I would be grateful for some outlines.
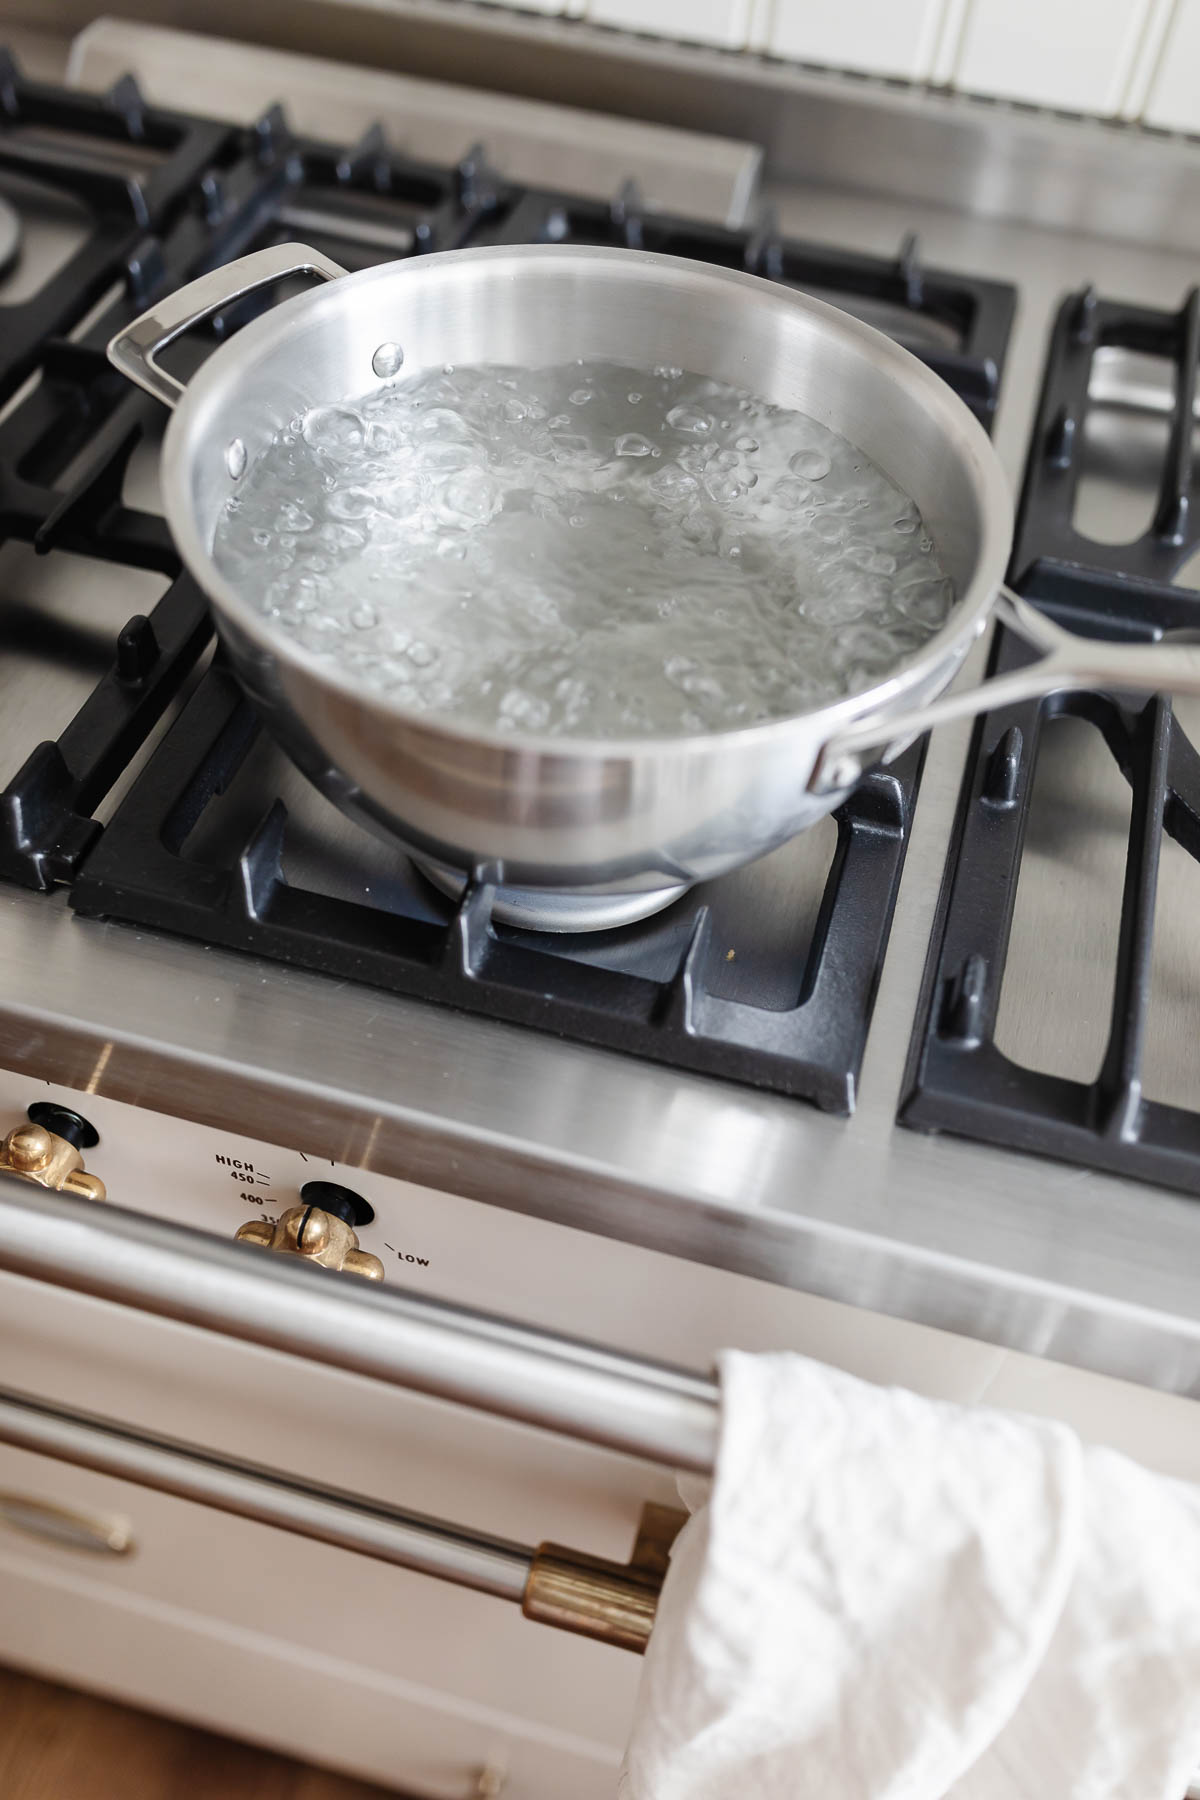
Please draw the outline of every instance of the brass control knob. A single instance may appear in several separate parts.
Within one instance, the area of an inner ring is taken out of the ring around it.
[[[360,1249],[357,1235],[353,1227],[342,1219],[312,1204],[291,1207],[276,1223],[254,1219],[237,1229],[237,1240],[278,1252],[299,1256],[327,1268],[355,1274],[376,1282],[384,1279],[384,1267],[379,1258]]]
[[[107,1198],[104,1182],[85,1170],[83,1156],[76,1144],[31,1116],[48,1108],[30,1107],[31,1121],[14,1127],[0,1143],[0,1169],[46,1188],[90,1200],[102,1201]],[[99,1140],[89,1125],[91,1144]],[[77,1116],[63,1112],[61,1118],[75,1120]],[[59,1109],[50,1109],[57,1123]],[[73,1130],[73,1136],[84,1135]]]

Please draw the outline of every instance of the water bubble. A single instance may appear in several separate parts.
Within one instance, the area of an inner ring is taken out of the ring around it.
[[[510,689],[502,698],[499,708],[499,724],[511,727],[522,727],[535,731],[543,728],[550,716],[550,707],[547,701],[518,689]]]
[[[943,578],[927,580],[918,580],[895,586],[892,590],[893,603],[903,617],[930,630],[939,628],[945,622],[953,597],[952,585]]]
[[[377,509],[377,498],[367,489],[352,486],[333,491],[327,504],[329,513],[336,519],[348,520],[366,518]]]
[[[642,457],[652,454],[653,446],[643,435],[636,433],[630,433],[619,436],[615,441],[614,446],[615,454],[620,457]]]
[[[736,471],[717,471],[705,479],[704,486],[709,495],[718,506],[726,507],[731,506],[746,496],[757,477],[753,475],[746,476]]]
[[[713,420],[710,415],[696,408],[681,404],[671,408],[666,415],[667,423],[677,431],[692,435],[703,435],[711,432],[713,428]]]
[[[473,435],[469,426],[459,412],[445,406],[431,408],[423,413],[420,423],[420,434],[425,437],[435,437],[444,442],[460,442],[469,443]]]
[[[414,472],[418,477],[425,476],[437,477],[463,470],[472,470],[478,465],[478,457],[467,444],[448,442],[435,442],[421,445],[419,455],[414,464]]]
[[[587,388],[577,388],[570,393],[569,398],[572,405],[577,406],[587,405],[593,398],[593,392]]]
[[[545,417],[545,410],[533,396],[522,396],[514,395],[503,403],[502,411],[504,419],[511,423],[519,423],[527,421],[538,421]]]
[[[420,668],[430,667],[437,660],[438,649],[419,640],[415,640],[407,646],[405,653],[411,663]]]
[[[809,481],[821,481],[829,475],[832,465],[829,457],[817,450],[809,448],[798,451],[789,460],[789,467],[793,473]]]
[[[810,537],[823,544],[841,546],[846,540],[847,534],[844,522],[837,514],[818,513],[809,521],[808,528]]]
[[[360,548],[365,545],[367,535],[365,530],[337,520],[330,520],[318,527],[313,534],[312,542],[318,543],[325,549],[337,552],[344,552]],[[314,559],[309,558],[311,567]]]
[[[480,523],[492,517],[502,504],[502,498],[495,483],[487,475],[475,470],[470,470],[446,483],[443,493],[443,503],[446,511],[474,523]]]
[[[312,409],[303,416],[302,434],[306,443],[316,449],[335,453],[361,449],[365,441],[365,425],[360,413],[348,407],[331,405]]]
[[[374,628],[379,622],[379,614],[370,604],[362,603],[353,608],[349,616],[350,622],[357,630],[364,631]]]
[[[676,465],[669,464],[649,478],[649,488],[664,500],[678,504],[684,503],[699,492],[699,484],[697,478]]]
[[[381,421],[377,419],[368,419],[366,426],[364,450],[372,457],[386,456],[396,451],[403,443],[403,438],[392,421]]]
[[[589,438],[576,434],[559,434],[554,437],[552,453],[556,461],[576,460],[591,453],[592,444]]]
[[[718,451],[714,441],[701,439],[686,443],[674,456],[674,460],[679,467],[691,473],[701,474]]]
[[[378,377],[386,379],[396,374],[402,365],[404,359],[403,350],[399,344],[390,341],[379,344],[372,357],[372,370]]]

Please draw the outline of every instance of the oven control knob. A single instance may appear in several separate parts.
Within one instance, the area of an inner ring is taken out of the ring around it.
[[[59,1191],[84,1199],[102,1201],[107,1197],[103,1181],[85,1170],[83,1156],[74,1142],[52,1130],[44,1123],[32,1120],[13,1129],[0,1142],[0,1171],[8,1172],[48,1189]],[[99,1141],[93,1132],[92,1142]]]
[[[277,1252],[298,1256],[327,1268],[355,1274],[378,1282],[384,1278],[384,1267],[380,1259],[360,1249],[356,1231],[343,1219],[310,1203],[288,1209],[275,1224],[262,1220],[250,1220],[236,1232],[237,1240]]]

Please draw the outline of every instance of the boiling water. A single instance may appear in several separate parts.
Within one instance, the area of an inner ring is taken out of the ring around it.
[[[582,362],[531,371],[497,366],[451,368],[384,385],[357,402],[312,409],[258,455],[218,522],[213,553],[222,572],[294,641],[406,708],[452,714],[461,723],[545,733],[601,736],[716,732],[791,714],[872,685],[929,638],[945,618],[953,595],[914,503],[848,441],[812,419],[676,367],[642,371],[611,363]]]

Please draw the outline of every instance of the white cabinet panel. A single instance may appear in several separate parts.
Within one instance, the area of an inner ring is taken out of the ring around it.
[[[1179,0],[1167,30],[1142,116],[1150,124],[1173,129],[1200,131],[1200,61],[1200,0]]]
[[[747,44],[752,0],[591,0],[586,10],[588,18],[596,23],[678,40],[713,43],[737,49]]]
[[[0,1493],[18,1496],[31,1508],[58,1506],[73,1514],[119,1516],[132,1527],[133,1554],[117,1558],[60,1546],[0,1525],[0,1615],[9,1613],[11,1589],[26,1575],[77,1594],[80,1588],[124,1612],[133,1634],[147,1614],[191,1628],[199,1655],[214,1632],[239,1642],[256,1635],[305,1657],[372,1672],[375,1680],[443,1715],[443,1756],[454,1742],[456,1718],[471,1717],[494,1734],[551,1740],[611,1781],[628,1729],[641,1666],[637,1656],[526,1620],[515,1605],[140,1487],[0,1445]],[[397,1738],[391,1779],[421,1792],[417,1755]],[[128,1693],[134,1686],[114,1645],[96,1659],[96,1680],[105,1672]],[[49,1666],[48,1649],[33,1643],[15,1657]],[[224,1713],[215,1693],[204,1722],[220,1730]],[[336,1761],[353,1762],[353,1745],[337,1744]],[[215,1655],[210,1680],[220,1682],[220,1657]]]
[[[929,75],[947,0],[821,0],[775,0],[765,42],[770,53],[791,59],[919,80]]]
[[[1085,8],[1075,0],[972,0],[965,22],[953,82],[959,88],[1086,113],[1112,115],[1120,109],[1151,9],[1149,0],[1089,0]]]
[[[504,1800],[612,1800],[621,1744],[597,1744],[430,1689],[419,1671],[415,1680],[390,1674],[363,1660],[348,1660],[272,1634],[261,1626],[240,1627],[147,1595],[132,1585],[98,1579],[91,1558],[15,1553],[0,1542],[0,1660],[377,1783],[429,1800],[463,1800],[482,1791],[485,1770],[503,1776]],[[640,1660],[611,1649],[607,1656],[628,1665],[628,1716]],[[406,1635],[406,1618],[385,1619],[381,1612],[365,1624]],[[303,1585],[307,1572],[290,1544],[291,1585]],[[565,1635],[527,1624],[518,1614],[515,1623],[571,1647]],[[182,1536],[175,1545],[183,1557],[194,1547]]]

